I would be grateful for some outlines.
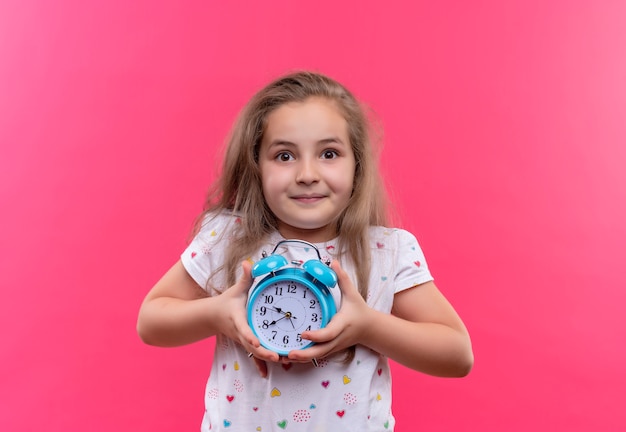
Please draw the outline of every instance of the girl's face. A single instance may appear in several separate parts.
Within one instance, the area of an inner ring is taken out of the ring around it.
[[[335,227],[332,223],[346,207],[352,193],[355,173],[355,159],[349,139],[347,123],[333,102],[324,98],[310,98],[305,101],[285,104],[270,113],[259,151],[259,163],[264,197],[270,209],[279,220],[279,231],[283,237],[300,239],[311,242],[325,242],[336,236]]]

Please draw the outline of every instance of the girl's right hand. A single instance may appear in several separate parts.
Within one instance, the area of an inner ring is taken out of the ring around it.
[[[237,342],[249,353],[253,356],[258,369],[263,376],[266,372],[265,361],[271,361],[276,362],[280,360],[278,354],[261,346],[259,341],[248,324],[246,313],[246,306],[249,290],[253,281],[251,274],[251,264],[247,261],[243,261],[242,266],[243,274],[236,283],[217,297],[220,303],[219,312],[216,322],[219,332],[223,334],[227,337]]]
[[[251,264],[247,261],[242,264],[243,274],[235,284],[221,294],[214,296],[207,296],[205,291],[192,279],[179,260],[155,285],[146,296],[140,309],[137,325],[138,334],[146,344],[157,346],[180,346],[202,340],[221,333],[236,342],[255,357],[255,362],[262,376],[268,372],[264,361],[279,361],[278,354],[263,348],[247,323],[246,310],[247,296],[253,280],[251,274]]]

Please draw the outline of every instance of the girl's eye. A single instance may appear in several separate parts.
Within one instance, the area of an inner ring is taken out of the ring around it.
[[[322,158],[325,159],[333,159],[337,157],[338,157],[338,152],[334,150],[327,150],[322,153]]]
[[[291,154],[284,152],[280,152],[276,157],[277,160],[285,162],[289,161],[293,159],[293,157]]]

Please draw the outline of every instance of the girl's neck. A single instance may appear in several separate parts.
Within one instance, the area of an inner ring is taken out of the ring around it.
[[[293,227],[279,222],[278,233],[285,239],[297,239],[306,241],[310,243],[324,243],[332,240],[337,237],[336,229],[334,226],[330,225],[314,229],[304,229]]]

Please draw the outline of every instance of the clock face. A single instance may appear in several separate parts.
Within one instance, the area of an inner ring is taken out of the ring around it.
[[[291,350],[304,348],[312,344],[312,341],[301,339],[301,333],[307,330],[317,330],[324,326],[329,318],[323,315],[324,310],[319,299],[308,285],[294,279],[274,278],[271,282],[259,290],[255,291],[250,300],[249,309],[249,320],[252,327],[263,346],[284,356]]]

